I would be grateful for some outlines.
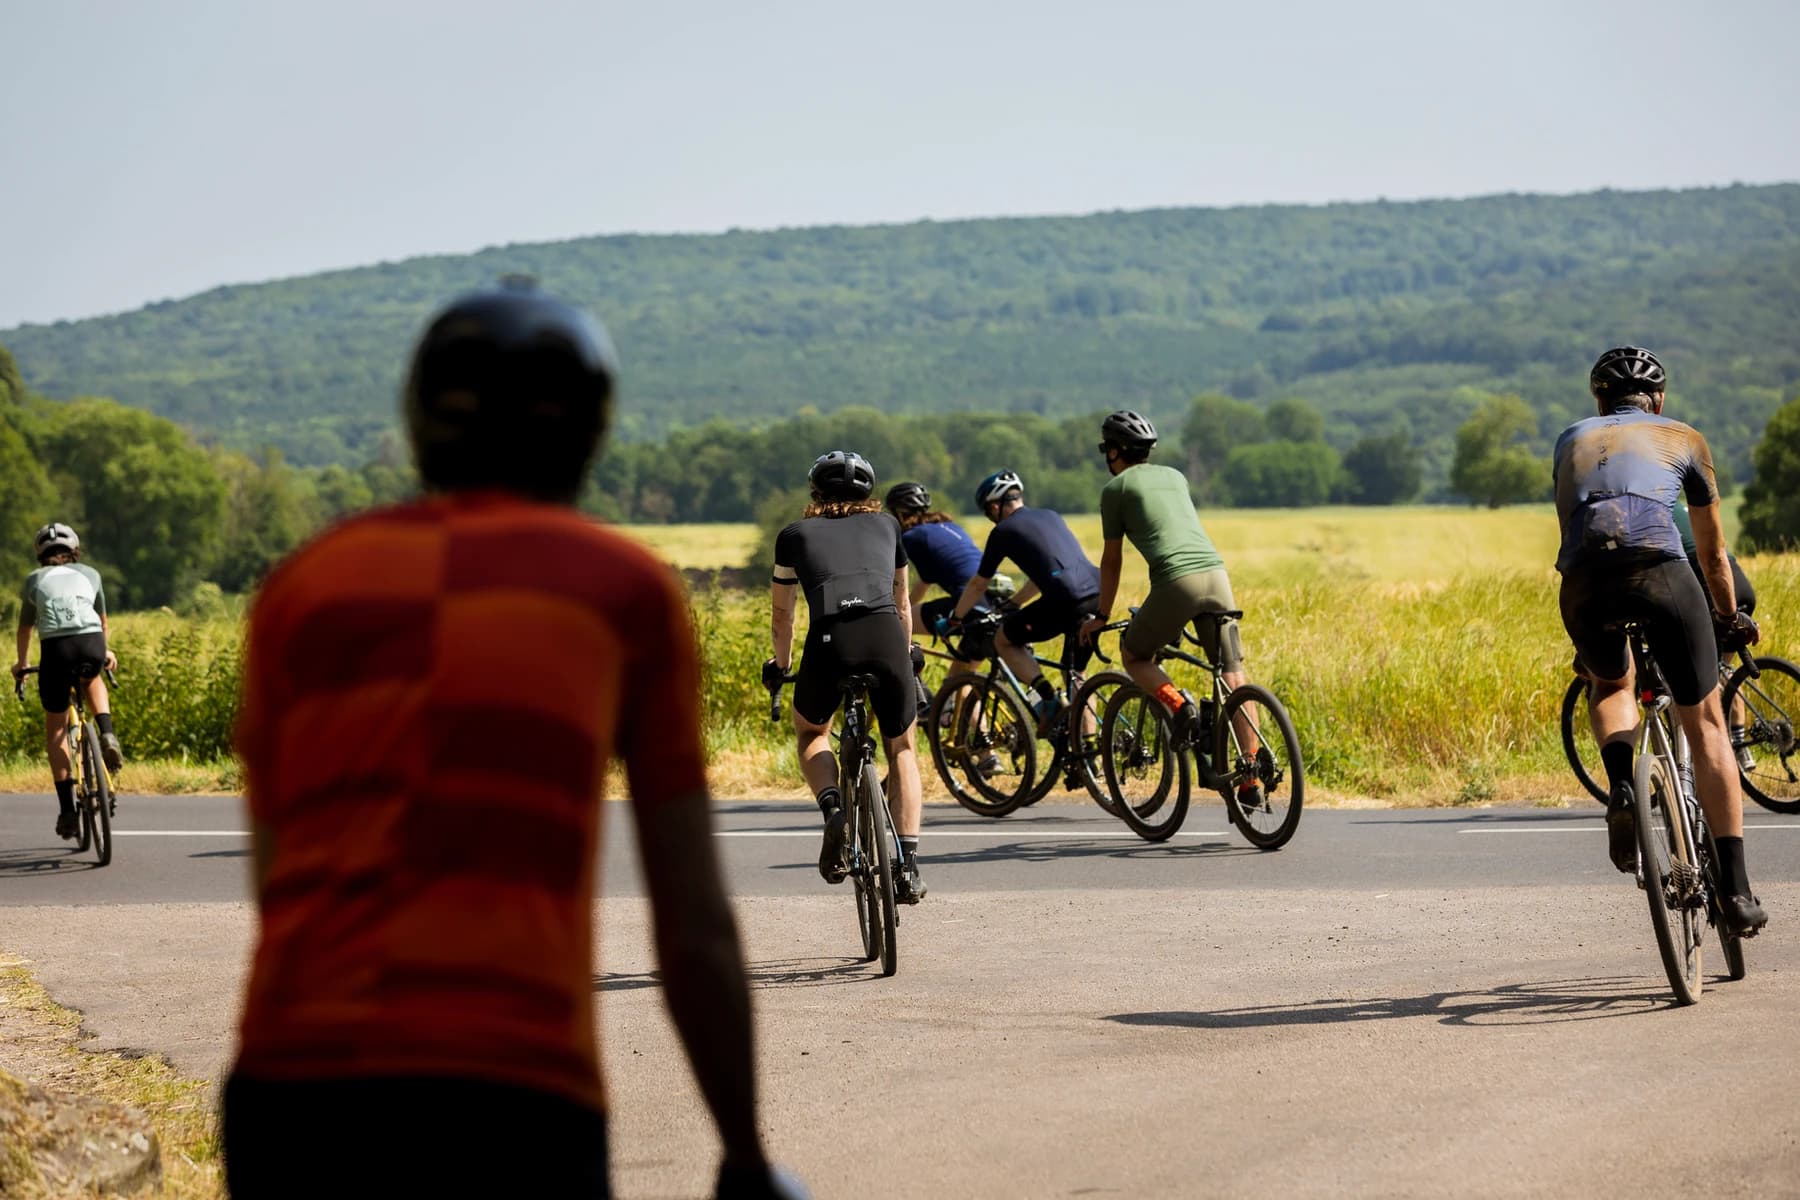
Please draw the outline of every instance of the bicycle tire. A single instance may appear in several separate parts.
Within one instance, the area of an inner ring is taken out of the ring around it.
[[[1605,778],[1600,762],[1598,746],[1594,742],[1587,706],[1588,684],[1584,678],[1577,676],[1571,682],[1563,697],[1560,721],[1562,742],[1567,760],[1577,779],[1591,796],[1602,804],[1609,803],[1608,789],[1598,780]],[[1591,751],[1592,765],[1585,761],[1584,751]],[[1595,774],[1595,767],[1600,767],[1600,775]]]
[[[1727,978],[1733,981],[1744,979],[1747,970],[1742,937],[1730,930],[1723,918],[1718,899],[1722,893],[1718,852],[1710,829],[1703,833],[1702,857],[1711,900],[1709,918],[1718,935]]]
[[[1101,731],[1102,762],[1108,790],[1121,820],[1140,837],[1153,842],[1165,841],[1179,829],[1189,807],[1191,782],[1188,754],[1173,750],[1171,718],[1160,702],[1133,683],[1116,689],[1106,704]]]
[[[1748,667],[1741,666],[1730,678],[1720,699],[1728,725],[1732,708],[1741,699],[1745,707],[1744,738],[1734,739],[1733,752],[1748,748],[1755,763],[1750,770],[1739,769],[1743,791],[1766,810],[1787,815],[1800,814],[1800,739],[1795,735],[1800,723],[1800,669],[1789,661],[1773,656],[1759,656],[1754,660],[1761,677],[1752,679]]]
[[[854,787],[846,787],[843,792],[848,809],[847,832],[851,840],[850,852],[851,876],[854,891],[859,932],[862,942],[864,962],[874,961],[882,952],[878,902],[875,897],[876,873],[872,858],[873,828],[871,814]]]
[[[1028,807],[1039,802],[1055,789],[1064,772],[1067,752],[1066,733],[1062,731],[1053,731],[1046,743],[1050,748],[1050,757],[1040,774],[1035,772],[1030,784],[1023,794],[1018,807]],[[1035,727],[1031,731],[1035,736]]]
[[[1103,725],[1105,704],[1119,688],[1133,685],[1130,677],[1122,671],[1102,671],[1086,679],[1072,701],[1068,735],[1078,761],[1076,770],[1088,794],[1102,810],[1116,817],[1120,814],[1105,780],[1100,731]],[[1083,731],[1083,713],[1092,720],[1093,730],[1090,734]]]
[[[881,933],[880,956],[883,976],[890,977],[897,972],[897,905],[894,887],[892,849],[895,839],[879,776],[873,764],[864,764],[862,771],[863,804],[869,814],[876,871],[874,878]]]
[[[90,826],[98,864],[101,868],[110,864],[113,850],[110,817],[112,802],[111,788],[104,767],[99,731],[92,721],[84,723],[83,758],[85,778],[81,803],[84,823]]]
[[[1301,816],[1304,799],[1304,765],[1297,733],[1285,706],[1266,687],[1246,683],[1227,694],[1216,719],[1214,763],[1228,815],[1243,836],[1258,849],[1273,852],[1292,839]],[[1254,760],[1246,759],[1238,747],[1234,717],[1251,704],[1259,705],[1265,717],[1258,721],[1245,714],[1261,744]],[[1262,791],[1262,804],[1247,809],[1237,787],[1253,778]],[[1269,735],[1271,722],[1280,739],[1278,744]]]
[[[1640,859],[1639,868],[1662,963],[1678,1005],[1691,1005],[1700,998],[1702,957],[1696,910],[1685,907],[1671,889],[1686,857],[1676,806],[1679,802],[1678,784],[1659,755],[1640,755],[1634,776],[1634,811]]]
[[[77,818],[76,853],[85,853],[93,846],[93,820],[82,798],[84,784],[81,775],[85,752],[84,741],[72,719],[72,712],[65,739],[69,756],[71,779],[76,791],[75,802],[75,811]]]
[[[985,817],[1002,817],[1019,808],[1034,781],[1037,753],[1030,716],[1010,689],[980,676],[962,676],[941,688],[926,716],[927,740],[938,775],[951,795],[967,810]],[[983,774],[979,766],[992,753],[999,766],[990,774]]]

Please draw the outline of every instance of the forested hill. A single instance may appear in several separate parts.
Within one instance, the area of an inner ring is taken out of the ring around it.
[[[679,236],[609,236],[426,258],[257,285],[231,286],[117,316],[0,331],[32,388],[51,396],[108,395],[246,448],[271,443],[299,463],[362,462],[391,423],[405,349],[429,310],[458,291],[522,271],[589,305],[609,323],[628,367],[621,432],[639,440],[714,417],[756,425],[809,406],[875,405],[892,411],[1009,410],[1064,415],[1129,404],[1177,425],[1195,393],[1215,390],[1260,403],[1299,396],[1324,410],[1331,441],[1392,428],[1440,448],[1467,411],[1445,401],[1460,386],[1519,393],[1545,414],[1541,437],[1585,404],[1584,369],[1600,348],[1626,341],[1654,346],[1671,368],[1679,411],[1702,426],[1742,480],[1749,447],[1774,407],[1800,383],[1800,184],[1552,197],[1514,195],[1459,201],[1160,211]]]

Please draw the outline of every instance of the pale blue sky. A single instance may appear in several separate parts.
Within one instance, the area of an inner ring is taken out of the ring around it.
[[[1791,0],[1411,2],[1217,4],[1160,0],[910,0],[906,5],[776,0],[748,3],[351,0],[0,0],[0,327],[116,311],[217,286],[485,245],[627,231],[684,231],[1146,208],[1800,180],[1800,5]]]

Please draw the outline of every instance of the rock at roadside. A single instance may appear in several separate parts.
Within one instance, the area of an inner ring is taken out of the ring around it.
[[[156,1185],[161,1179],[160,1150],[154,1130],[145,1114],[122,1104],[52,1093],[0,1070],[0,1196],[64,1195],[72,1192],[128,1195]]]

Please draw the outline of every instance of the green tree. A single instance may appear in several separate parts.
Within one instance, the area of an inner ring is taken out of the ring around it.
[[[181,429],[164,419],[105,400],[82,400],[55,410],[42,443],[46,460],[53,463],[64,494],[76,499],[84,547],[91,547],[90,559],[109,570],[108,595],[118,607],[143,607],[167,604],[196,579],[212,554],[220,525],[225,490],[208,457]]]
[[[32,550],[32,539],[36,529],[56,515],[57,495],[50,479],[24,436],[5,411],[0,411],[0,590],[0,597],[16,593],[20,579],[35,566]],[[10,636],[11,626],[5,626],[4,632]]]
[[[1421,485],[1422,477],[1418,452],[1406,431],[1396,431],[1386,435],[1368,435],[1356,442],[1344,455],[1343,464],[1351,484],[1352,499],[1359,504],[1386,505],[1402,503],[1416,495]]]
[[[22,403],[25,393],[25,388],[14,357],[5,346],[0,345],[0,407],[6,407]]]
[[[1267,442],[1239,447],[1231,452],[1222,473],[1225,491],[1231,504],[1244,507],[1309,507],[1327,503],[1339,484],[1342,468],[1337,452],[1324,442],[1305,443]]]
[[[758,504],[755,514],[757,533],[745,565],[753,587],[767,581],[772,574],[774,545],[777,536],[783,528],[802,517],[810,498],[808,488],[801,487],[785,489],[770,493]]]
[[[1298,443],[1324,442],[1324,417],[1316,408],[1302,399],[1290,398],[1276,401],[1269,406],[1264,421],[1269,436],[1275,440]]]
[[[253,590],[269,569],[319,526],[322,514],[304,480],[275,449],[266,449],[257,461],[231,452],[214,456],[215,467],[226,488],[220,545],[211,566],[210,577],[229,593]]]
[[[1450,481],[1451,489],[1474,503],[1485,504],[1491,508],[1543,499],[1549,492],[1551,475],[1550,462],[1532,452],[1528,443],[1537,433],[1537,416],[1523,400],[1513,395],[1489,395],[1457,431]]]
[[[1755,479],[1746,489],[1741,511],[1741,539],[1746,549],[1756,551],[1781,551],[1800,548],[1800,395],[1778,410],[1768,424],[1754,451]]]
[[[1263,414],[1255,406],[1225,395],[1207,393],[1196,396],[1190,404],[1182,432],[1182,443],[1185,448],[1186,473],[1196,497],[1203,502],[1218,503],[1225,499],[1221,473],[1232,452],[1239,447],[1265,441],[1268,435]]]

